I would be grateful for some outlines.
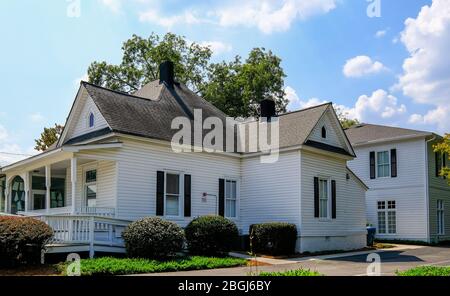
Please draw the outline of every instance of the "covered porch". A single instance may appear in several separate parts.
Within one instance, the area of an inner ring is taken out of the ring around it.
[[[3,168],[0,177],[0,212],[15,215],[32,217],[43,221],[53,228],[54,236],[48,247],[48,252],[71,252],[88,250],[92,256],[94,251],[100,249],[107,249],[112,252],[124,251],[121,233],[125,227],[130,221],[116,219],[117,183],[117,161],[98,152],[107,149],[115,149],[121,146],[117,144],[109,144],[88,145],[81,147],[67,147],[44,153]]]

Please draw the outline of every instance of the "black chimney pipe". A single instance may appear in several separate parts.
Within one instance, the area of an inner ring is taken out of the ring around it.
[[[263,117],[267,118],[268,121],[270,121],[270,117],[271,118],[276,116],[276,112],[275,101],[270,99],[265,99],[260,102],[260,116]]]
[[[173,62],[169,61],[165,61],[161,63],[159,67],[160,75],[160,83],[162,83],[164,82],[168,87],[173,88],[174,82],[174,66]]]

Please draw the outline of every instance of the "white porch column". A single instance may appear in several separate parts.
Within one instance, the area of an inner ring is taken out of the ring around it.
[[[5,211],[6,213],[10,213],[10,208],[9,210],[10,204],[10,194],[9,181],[8,176],[5,181]]]
[[[25,212],[27,212],[30,210],[31,192],[31,181],[30,172],[26,172],[25,175],[24,183],[25,195]]]
[[[46,165],[45,168],[46,186],[46,211],[49,212],[50,210],[50,206],[51,196],[50,198],[51,192],[51,167],[50,165]]]
[[[72,210],[72,214],[75,214],[76,212],[76,197],[77,177],[77,159],[76,157],[72,157],[71,160],[71,190]]]

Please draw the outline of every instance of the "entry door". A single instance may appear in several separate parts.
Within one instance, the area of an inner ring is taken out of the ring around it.
[[[46,191],[44,190],[33,190],[33,209],[36,210],[41,210],[46,208]]]

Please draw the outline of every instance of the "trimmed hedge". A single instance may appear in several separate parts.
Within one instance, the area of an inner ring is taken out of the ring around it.
[[[250,242],[251,250],[253,253],[277,256],[284,255],[290,255],[295,253],[296,242],[297,238],[297,232],[296,225],[287,223],[274,222],[274,223],[255,224],[250,226]]]
[[[236,245],[238,237],[238,230],[235,223],[221,216],[202,216],[192,220],[185,229],[185,232],[188,248],[191,254],[195,254],[205,256],[213,256],[217,255],[222,256],[229,252]]]
[[[174,255],[182,250],[184,239],[183,230],[175,223],[161,219],[161,218],[152,217],[150,218],[145,218],[134,222],[127,226],[127,227],[122,234],[128,256],[132,257],[154,259],[163,259]]]
[[[40,263],[41,256],[41,252],[50,238],[53,236],[53,229],[43,222],[32,218],[8,217],[0,216],[0,266],[5,267],[15,266],[21,264],[36,264]]]

